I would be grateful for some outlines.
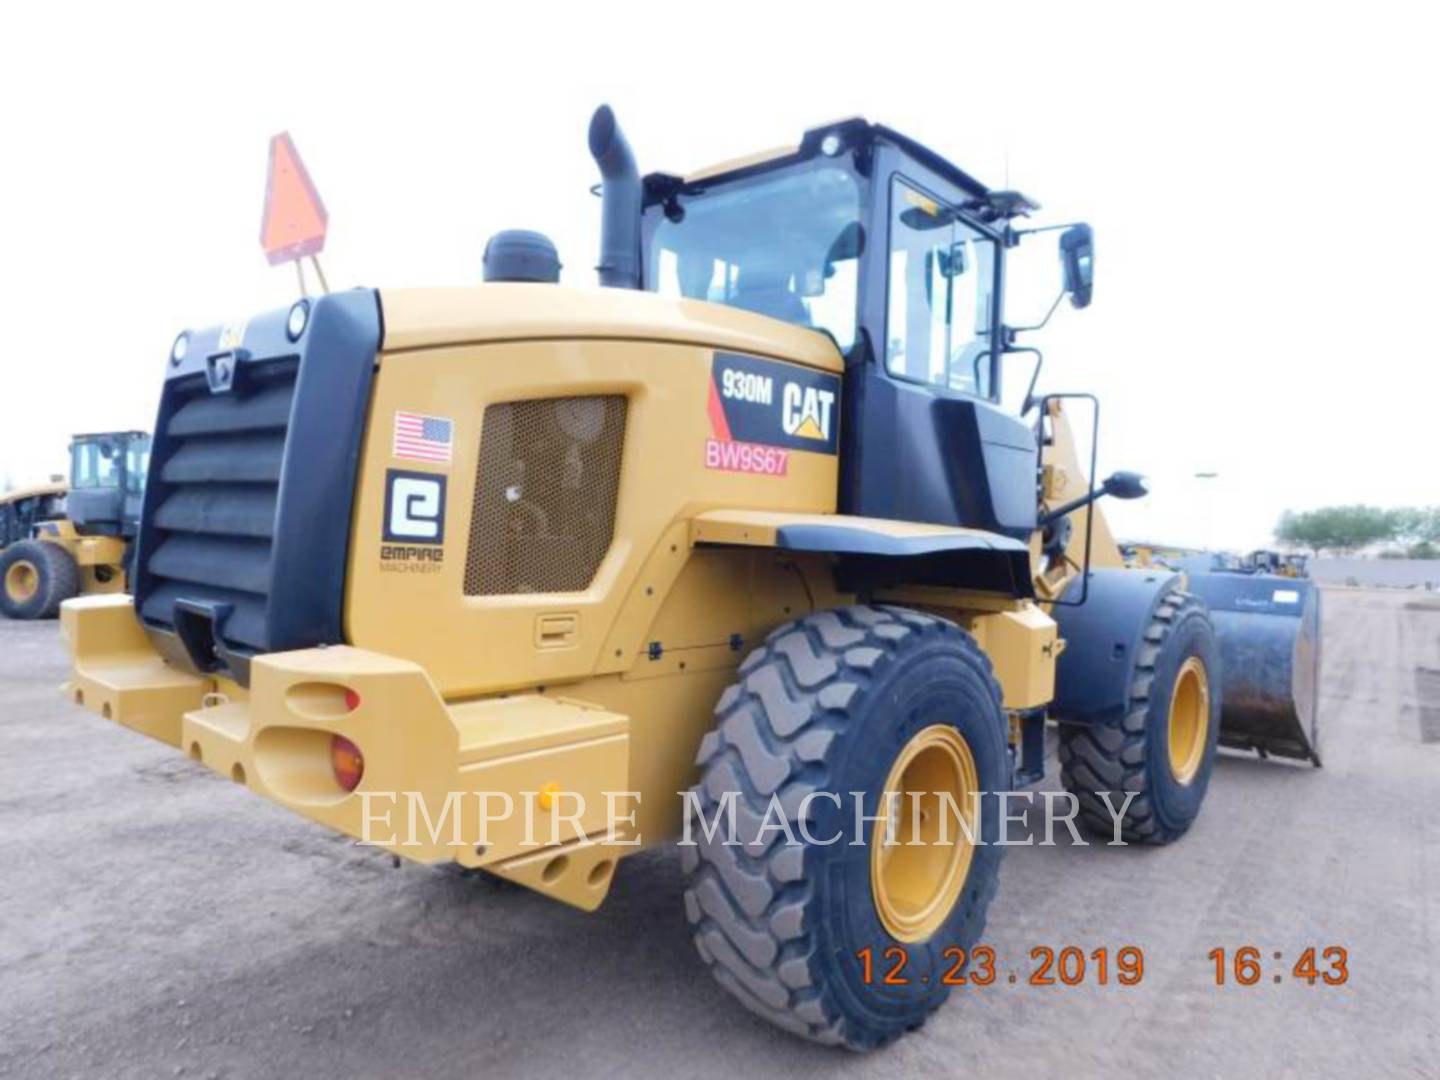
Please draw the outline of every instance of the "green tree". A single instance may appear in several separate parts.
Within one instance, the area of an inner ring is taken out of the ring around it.
[[[1342,552],[1354,551],[1378,542],[1395,538],[1401,523],[1397,511],[1361,505],[1324,507],[1309,511],[1283,513],[1275,531],[1276,539],[1288,545],[1307,548],[1317,555],[1326,550]]]
[[[1395,538],[1399,541],[1415,546],[1440,544],[1440,506],[1401,508],[1393,512],[1395,523]]]

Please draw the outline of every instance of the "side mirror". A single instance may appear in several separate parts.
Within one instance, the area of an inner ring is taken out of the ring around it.
[[[1104,480],[1102,484],[1103,493],[1112,497],[1124,500],[1139,498],[1148,494],[1148,487],[1144,478],[1141,474],[1125,471],[1117,471]]]
[[[1039,525],[1043,528],[1094,502],[1098,498],[1107,495],[1121,499],[1134,499],[1148,494],[1148,488],[1143,477],[1139,473],[1119,471],[1109,476],[1098,488],[1049,511],[1039,516]]]
[[[1061,236],[1059,245],[1062,262],[1065,292],[1069,295],[1073,308],[1082,309],[1090,304],[1092,296],[1094,272],[1094,246],[1092,229],[1087,224],[1077,224],[1065,230]]]

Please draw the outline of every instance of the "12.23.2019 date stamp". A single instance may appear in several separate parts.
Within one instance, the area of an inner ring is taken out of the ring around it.
[[[861,981],[867,985],[904,986],[919,982],[934,982],[948,986],[988,986],[996,984],[1046,986],[1110,985],[1135,986],[1143,980],[1145,968],[1144,953],[1138,946],[1126,945],[1115,950],[1102,946],[1088,952],[1077,946],[1038,946],[1030,950],[1030,963],[1024,971],[1003,972],[998,968],[995,950],[987,945],[977,945],[968,951],[954,945],[942,951],[943,964],[938,976],[912,974],[909,950],[897,944],[878,951],[868,947],[855,953],[861,965]]]
[[[1021,985],[1074,987],[1083,985],[1132,987],[1141,984],[1145,975],[1145,954],[1139,946],[1127,945],[1114,949],[1103,945],[1088,951],[1078,946],[1036,946],[1029,951],[1029,963],[1021,970],[1001,971],[994,948],[980,944],[967,951],[955,945],[942,951],[942,967],[934,974],[918,974],[906,946],[896,945],[879,950],[867,946],[856,953],[864,985],[907,986],[919,983],[959,986]],[[1281,984],[1286,978],[1312,986],[1340,986],[1349,982],[1349,950],[1339,945],[1304,947],[1287,964],[1285,952],[1273,951],[1273,965],[1258,947],[1247,945],[1231,950],[1217,948],[1209,951],[1214,985],[1254,986],[1266,982]]]

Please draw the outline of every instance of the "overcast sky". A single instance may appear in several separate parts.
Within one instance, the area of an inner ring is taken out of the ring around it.
[[[1088,311],[1063,310],[1036,342],[1048,352],[1044,388],[1093,391],[1102,399],[1101,469],[1134,468],[1151,476],[1152,497],[1110,509],[1121,535],[1244,548],[1265,542],[1281,510],[1337,502],[1440,503],[1436,448],[1440,361],[1429,314],[1440,272],[1440,171],[1436,164],[1436,19],[1429,4],[1105,4],[920,4],[752,4],[631,6],[616,1],[589,5],[445,6],[246,4],[221,17],[211,5],[27,5],[9,12],[0,54],[6,163],[3,173],[5,346],[0,485],[62,469],[70,432],[152,425],[165,356],[177,331],[288,304],[297,294],[293,271],[266,265],[257,238],[269,136],[289,129],[330,212],[324,262],[332,287],[453,285],[479,281],[484,240],[502,227],[540,228],[558,243],[568,284],[593,286],[599,222],[584,131],[596,103],[613,104],[645,170],[684,170],[798,139],[805,127],[856,113],[906,131],[991,185],[1018,187],[1044,204],[1044,220],[1087,219],[1097,230],[1097,288]]]

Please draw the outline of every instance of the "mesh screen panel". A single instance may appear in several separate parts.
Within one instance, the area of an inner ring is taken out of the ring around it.
[[[491,595],[579,591],[589,586],[613,539],[628,402],[623,394],[530,400],[489,405],[484,415],[465,578],[465,595]]]

